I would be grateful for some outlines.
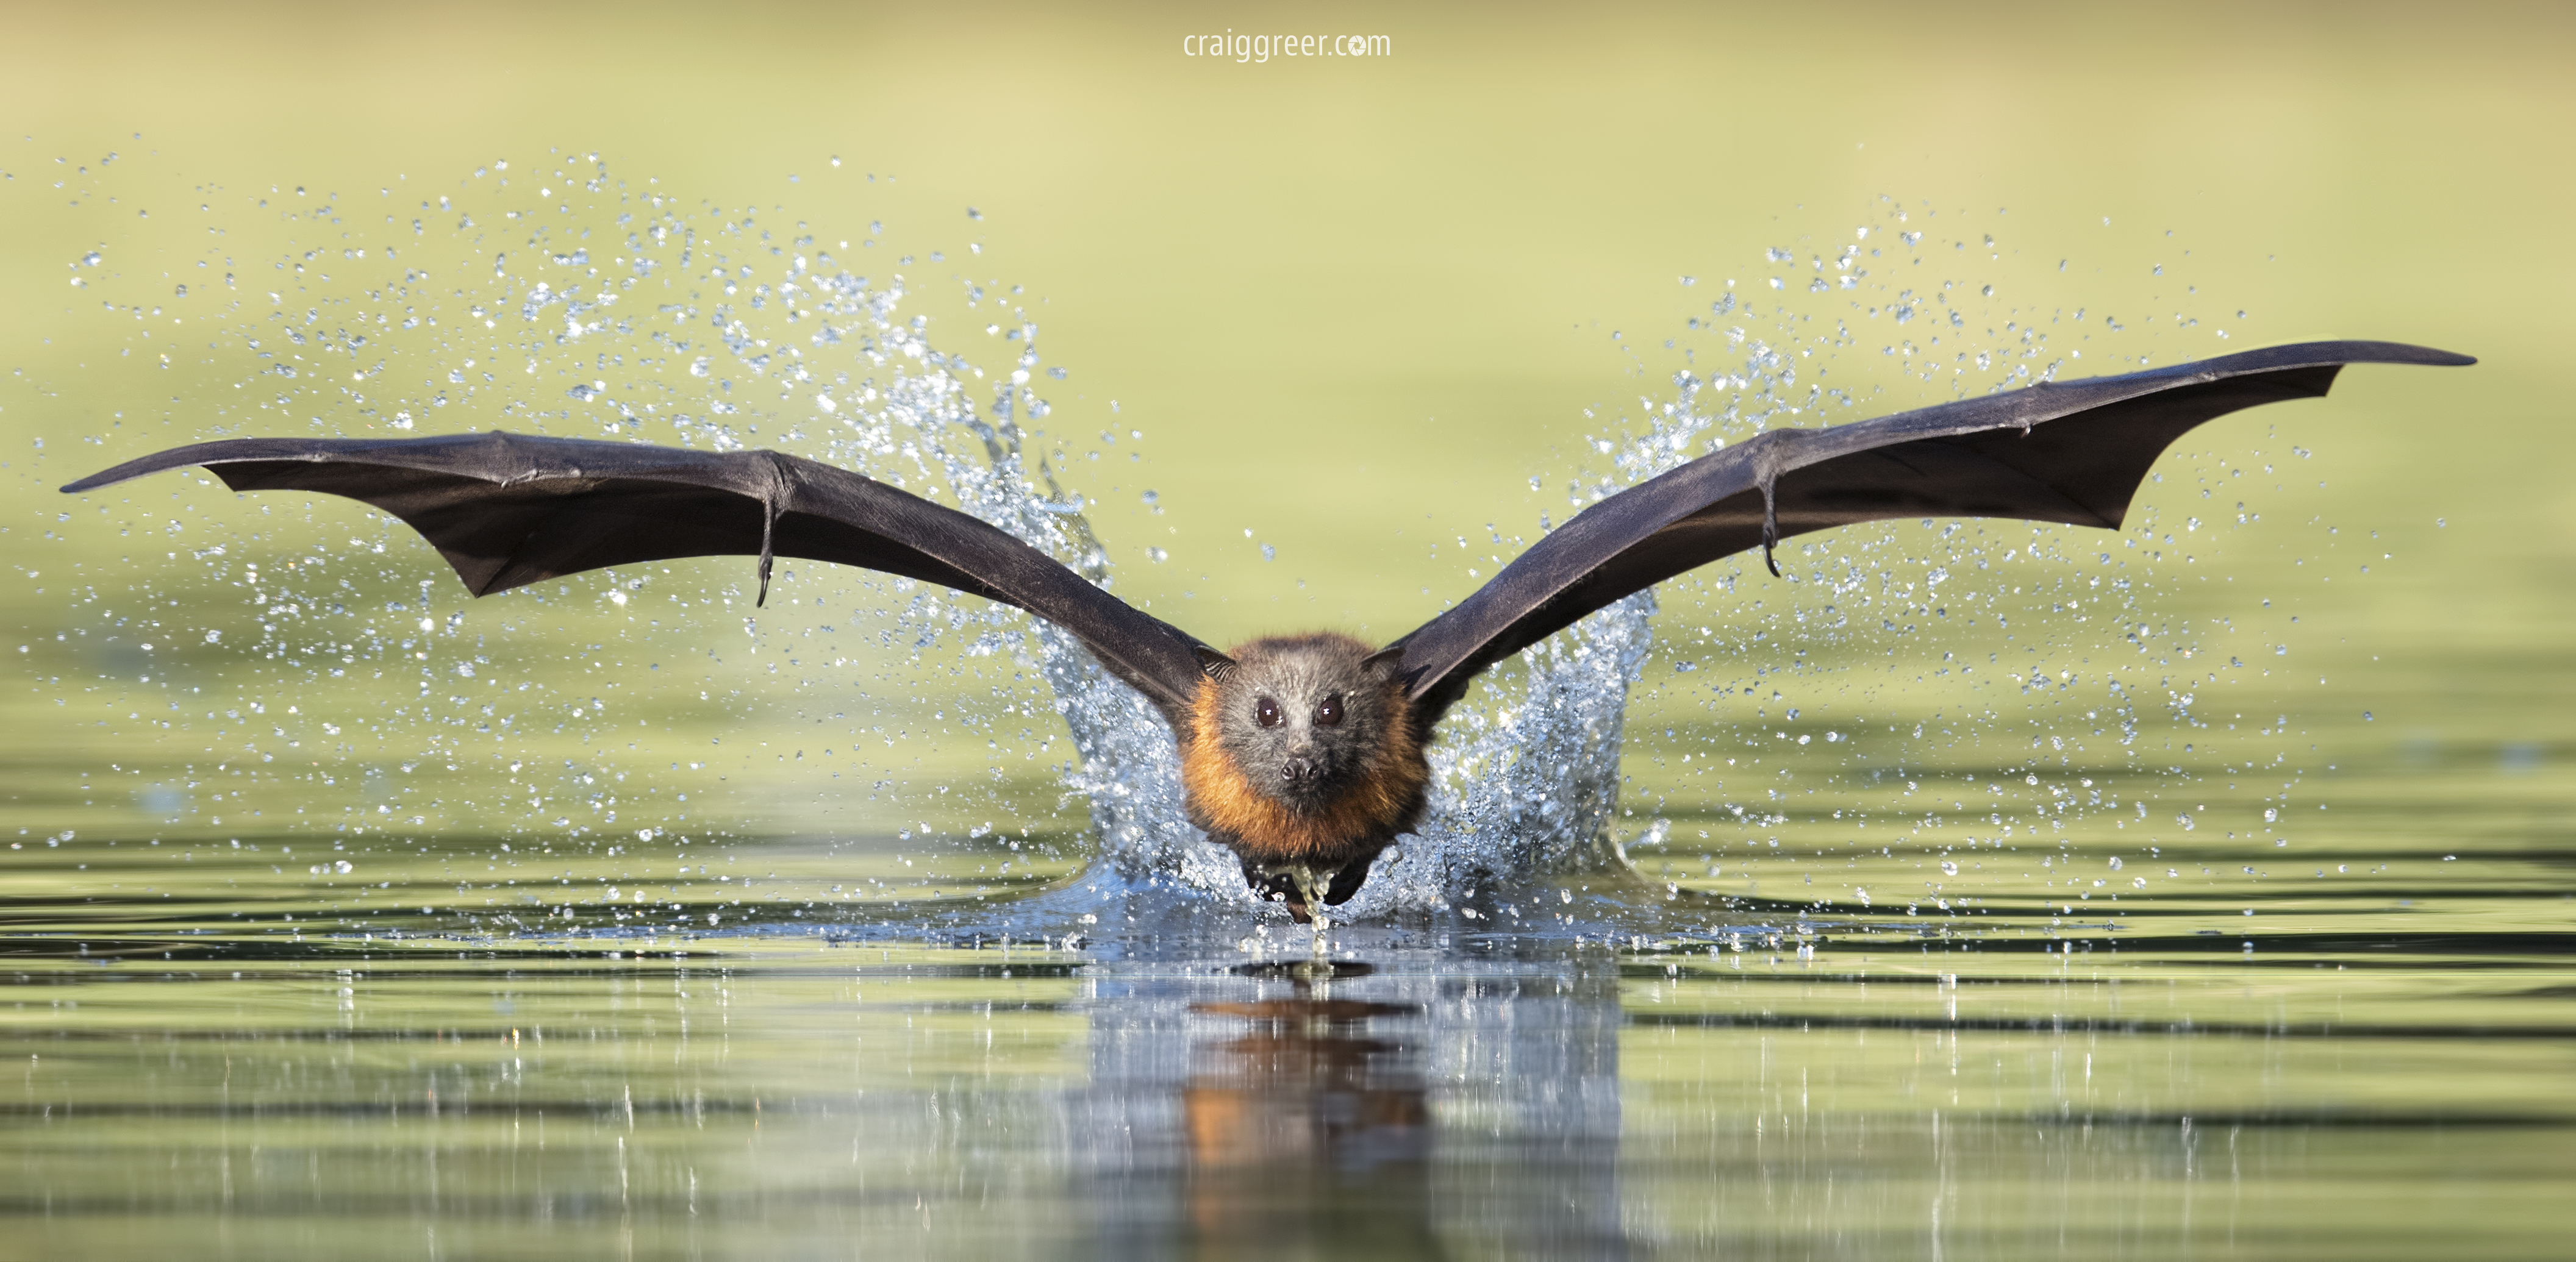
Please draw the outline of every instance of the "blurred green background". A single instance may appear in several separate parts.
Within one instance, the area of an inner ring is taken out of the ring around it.
[[[227,837],[210,776],[215,711],[276,693],[245,655],[196,633],[251,620],[224,567],[355,528],[388,544],[376,596],[434,577],[439,617],[461,604],[428,551],[344,505],[257,527],[253,505],[175,478],[73,506],[51,488],[115,460],[270,418],[220,411],[259,364],[241,340],[284,262],[382,239],[443,265],[440,217],[420,246],[400,222],[502,160],[527,181],[572,166],[837,242],[883,233],[881,255],[941,256],[905,269],[935,345],[987,354],[965,282],[1016,284],[1051,365],[1052,426],[1129,595],[1213,640],[1321,623],[1391,638],[1466,591],[1492,537],[1527,538],[1599,464],[1588,438],[1634,430],[1682,371],[1741,361],[1724,329],[1811,351],[1857,417],[1985,389],[1997,373],[1925,371],[1870,295],[1806,290],[1847,244],[1924,230],[1915,271],[1880,274],[1968,311],[1970,349],[2004,347],[2038,324],[2067,377],[2329,335],[2415,341],[2479,355],[2474,370],[2355,369],[2328,402],[2280,406],[2207,429],[2140,500],[2140,521],[2210,517],[2209,541],[2144,588],[2136,607],[2169,642],[2228,659],[2286,646],[2297,668],[2235,676],[2199,738],[2143,703],[2146,793],[2217,794],[2230,761],[2300,754],[2301,775],[2335,774],[2338,845],[2456,851],[2544,898],[2570,799],[2570,574],[2576,531],[2560,364],[2568,331],[2572,25],[2563,6],[2193,6],[1135,6],[25,6],[0,14],[0,217],[0,392],[11,657],[9,832],[85,827]],[[459,773],[501,783],[500,758],[655,771],[620,827],[680,818],[754,834],[964,829],[1001,811],[1078,827],[1036,765],[944,802],[1010,738],[953,729],[953,698],[1025,684],[877,645],[864,703],[933,732],[851,774],[886,793],[831,786],[785,751],[857,739],[829,680],[773,673],[798,636],[775,605],[758,650],[628,685],[650,735],[620,750],[596,732],[531,738]],[[1994,748],[1862,749],[1859,758],[1989,769],[2030,759],[2021,727],[2072,734],[2074,712],[1928,677],[1882,690],[1855,673],[1883,649],[1915,664],[1997,647],[1956,626],[1900,645],[1801,640],[1845,672],[1810,689],[1888,729],[1970,699]],[[472,606],[467,632],[569,695],[574,668],[666,663],[740,627],[722,619],[651,631],[600,604],[601,583],[566,604]],[[1632,732],[1635,800],[1711,817],[1744,790],[1691,779],[1670,760],[1752,720],[1676,681],[1677,647],[1651,671]],[[260,820],[365,814],[432,729],[397,726],[305,755],[296,784],[243,785]],[[1387,57],[1249,63],[1182,56],[1184,35],[1223,30],[1387,34]],[[158,682],[202,689],[153,728],[151,666],[79,646],[158,608],[187,639]],[[1801,590],[1669,593],[1664,639],[1809,609]],[[2054,661],[2073,668],[2118,639],[1997,578],[1974,590],[2035,621]],[[419,827],[492,830],[522,815],[493,793],[450,792]],[[228,561],[135,553],[126,534],[181,518]],[[2189,490],[2276,461],[2240,526]],[[367,410],[311,384],[294,421],[365,433]],[[1141,463],[1085,460],[1087,433],[1141,431]],[[2052,534],[2051,582],[2111,541]],[[423,421],[424,431],[501,423],[470,405]],[[710,592],[744,567],[699,562]],[[1711,316],[1730,284],[1752,311]],[[1983,558],[2030,535],[1986,532]],[[347,236],[310,209],[348,206]]]

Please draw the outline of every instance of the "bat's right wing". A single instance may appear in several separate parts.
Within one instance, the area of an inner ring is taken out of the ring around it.
[[[1616,600],[1730,554],[1791,536],[1870,520],[1975,515],[2117,528],[2149,466],[2183,433],[2222,414],[2277,400],[2323,396],[2344,364],[2469,365],[2470,357],[2398,343],[2341,341],[2276,347],[2116,376],[2052,383],[1830,428],[1770,430],[1595,503],[1538,542],[1472,595],[1389,647],[1425,731],[1483,669]]]
[[[706,452],[637,444],[494,433],[400,439],[237,439],[180,447],[131,461],[60,488],[78,493],[165,469],[203,465],[236,490],[295,489],[355,498],[404,520],[437,547],[476,596],[599,567],[696,556],[757,554],[763,599],[773,554],[847,564],[936,583],[1027,610],[1073,632],[1110,672],[1145,693],[1186,740],[1200,668],[1195,638],[1120,601],[1048,556],[982,520],[839,468],[770,451]]]

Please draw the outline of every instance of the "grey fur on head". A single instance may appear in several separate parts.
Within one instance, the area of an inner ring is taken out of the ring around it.
[[[1399,701],[1385,669],[1367,663],[1372,647],[1340,634],[1261,638],[1234,649],[1232,667],[1215,676],[1220,689],[1218,740],[1228,757],[1258,791],[1296,809],[1317,809],[1362,780],[1398,720]],[[1262,725],[1265,703],[1275,708],[1276,725]],[[1326,722],[1328,705],[1338,714]]]

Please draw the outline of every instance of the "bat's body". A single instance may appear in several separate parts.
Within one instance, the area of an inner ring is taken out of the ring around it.
[[[1026,609],[1073,632],[1109,671],[1152,701],[1176,733],[1191,821],[1241,856],[1248,882],[1304,920],[1316,900],[1339,904],[1359,889],[1376,854],[1420,819],[1429,775],[1424,751],[1440,718],[1484,669],[1611,602],[1729,554],[1833,526],[1904,517],[1989,516],[2117,528],[2148,466],[2185,431],[2222,414],[2276,400],[2322,396],[2346,363],[2471,364],[2468,357],[2389,342],[2327,342],[2275,348],[2113,377],[2054,383],[1837,427],[1764,432],[1596,503],[1541,540],[1468,598],[1381,650],[1337,634],[1260,639],[1224,654],[1125,604],[1025,543],[980,520],[832,466],[768,451],[711,453],[620,443],[489,434],[410,439],[240,439],[198,444],[140,458],[61,488],[80,492],[163,469],[204,464],[235,490],[296,489],[347,495],[400,517],[433,542],[477,596],[597,567],[703,555],[758,555],[764,597],[774,555],[839,562],[930,581]]]

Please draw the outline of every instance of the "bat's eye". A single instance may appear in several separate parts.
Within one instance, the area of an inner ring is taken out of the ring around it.
[[[1264,728],[1275,728],[1282,722],[1283,716],[1281,708],[1275,700],[1266,696],[1258,699],[1254,708],[1254,715],[1257,723]]]
[[[1327,697],[1317,708],[1314,721],[1321,726],[1335,726],[1341,721],[1343,714],[1342,698],[1336,695]]]

